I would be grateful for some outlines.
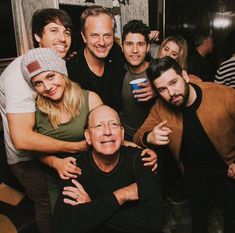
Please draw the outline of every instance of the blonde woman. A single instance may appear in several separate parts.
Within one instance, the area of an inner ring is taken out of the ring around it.
[[[102,101],[96,93],[81,89],[79,85],[69,80],[64,60],[59,57],[54,50],[47,48],[39,48],[31,50],[22,58],[21,69],[25,79],[29,86],[37,92],[38,96],[36,102],[37,106],[35,130],[40,133],[60,140],[79,142],[81,151],[87,150],[88,146],[84,137],[84,128],[86,117],[89,111],[102,103]],[[59,178],[66,179],[75,178],[81,173],[80,169],[76,166],[76,159],[74,156],[66,154],[46,155],[40,157],[40,161],[49,166],[45,169],[47,170],[48,186],[52,210],[57,199],[58,191],[58,184]]]
[[[162,42],[157,52],[156,51],[156,56],[157,58],[161,58],[167,56],[171,57],[177,61],[181,66],[184,70],[187,70],[187,64],[188,50],[188,46],[187,42],[182,36],[178,35],[174,35],[168,37],[164,40]],[[195,83],[197,82],[201,82],[202,80],[198,77],[194,75],[190,74],[189,75],[190,81]]]
[[[173,35],[175,36],[170,36],[165,39],[161,44],[157,52],[157,58],[161,58],[167,56],[169,56],[176,60],[182,67],[184,69],[188,68],[187,67],[187,61],[188,47],[187,42],[183,37],[178,35]]]

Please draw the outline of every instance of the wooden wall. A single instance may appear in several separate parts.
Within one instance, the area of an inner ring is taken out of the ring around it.
[[[126,5],[120,4],[121,12],[121,17],[122,25],[124,25],[130,20],[136,19],[143,20],[144,23],[148,25],[149,25],[149,19],[148,4],[148,0],[129,0],[129,5]]]
[[[87,3],[83,0],[59,0],[57,1],[61,4],[66,4],[77,5],[86,6],[97,5],[101,5],[108,8],[112,8],[112,0],[94,0],[94,3],[89,3],[89,2]]]

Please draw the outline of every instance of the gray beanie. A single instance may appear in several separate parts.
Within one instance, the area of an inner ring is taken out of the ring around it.
[[[68,74],[65,61],[52,49],[50,48],[37,48],[29,50],[25,55],[23,55],[21,63],[21,69],[23,76],[25,80],[32,89],[35,89],[31,83],[31,79],[35,76],[45,71],[55,71],[65,75],[68,76]]]

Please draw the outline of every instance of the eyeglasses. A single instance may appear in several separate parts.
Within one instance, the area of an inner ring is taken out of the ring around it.
[[[113,130],[120,128],[121,126],[122,125],[118,122],[113,121],[110,121],[106,122],[101,122],[96,125],[88,127],[88,129],[93,128],[97,131],[104,131],[106,127],[109,127],[109,129],[115,129]]]

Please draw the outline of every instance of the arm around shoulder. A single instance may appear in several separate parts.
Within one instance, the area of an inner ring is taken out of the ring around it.
[[[80,151],[81,147],[85,147],[79,142],[69,142],[57,140],[47,136],[38,133],[34,131],[35,119],[35,112],[30,112],[28,113],[8,113],[7,115],[8,123],[10,134],[11,139],[15,148],[19,150],[37,151],[42,152],[48,153],[63,152],[75,152]]]

